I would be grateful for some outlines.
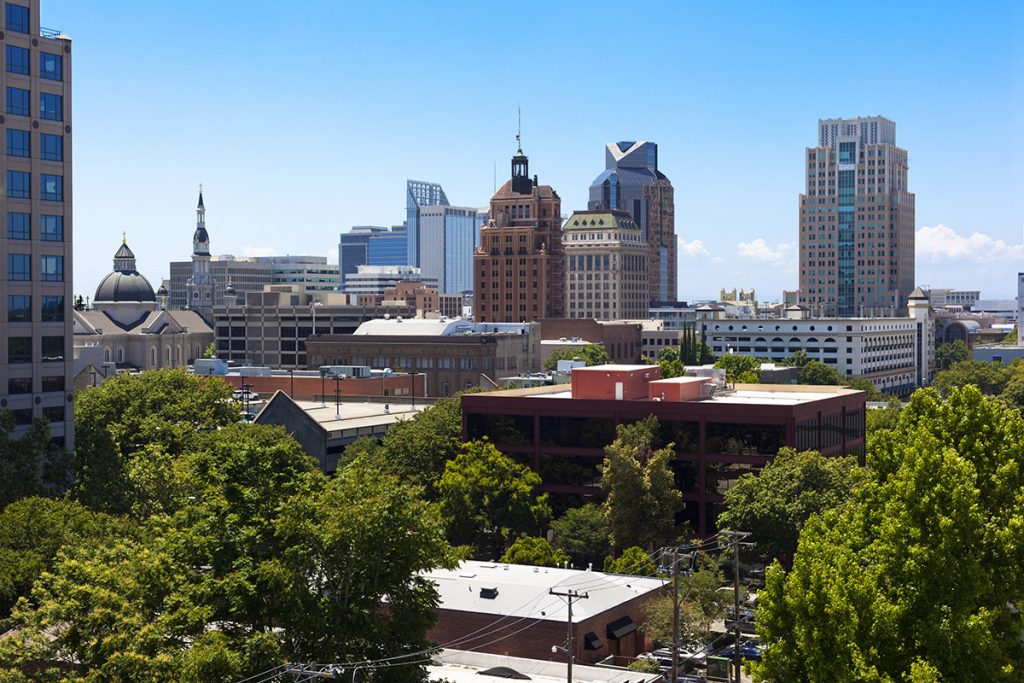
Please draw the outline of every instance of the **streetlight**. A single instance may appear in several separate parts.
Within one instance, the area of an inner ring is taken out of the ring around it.
[[[336,384],[335,392],[336,406],[336,419],[340,419],[340,382],[341,378],[338,374],[334,377]]]
[[[411,404],[412,410],[415,410],[415,390],[416,386],[415,375],[415,371],[410,371],[411,385],[411,390],[412,388],[411,397]]]
[[[320,367],[321,385],[321,407],[325,407],[325,387],[324,385],[326,372],[323,366]]]
[[[290,387],[289,398],[293,398],[294,394],[294,369],[289,369],[290,383]]]

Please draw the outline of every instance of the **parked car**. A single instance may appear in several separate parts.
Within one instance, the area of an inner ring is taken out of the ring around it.
[[[256,393],[246,389],[242,389],[238,390],[235,390],[232,395],[234,399],[241,401],[255,401],[259,400],[259,395]]]
[[[760,642],[755,640],[745,640],[741,641],[739,651],[742,659],[756,661],[761,661],[762,655],[762,646]],[[720,648],[717,653],[719,656],[732,658],[734,653],[734,645],[731,643]]]

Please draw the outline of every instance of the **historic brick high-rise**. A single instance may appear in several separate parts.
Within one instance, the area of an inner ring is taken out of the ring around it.
[[[819,144],[806,150],[806,193],[800,195],[800,301],[813,315],[846,317],[888,315],[906,315],[908,296],[915,286],[914,240],[915,196],[908,191],[908,151],[896,146],[894,122],[882,117],[819,120]]]
[[[560,198],[551,186],[538,184],[536,176],[529,177],[528,159],[520,148],[511,161],[512,177],[493,196],[490,203],[490,221],[480,230],[480,244],[474,256],[474,312],[476,320],[482,322],[515,322],[564,317],[565,270],[561,231]]]
[[[3,218],[7,227],[0,244],[5,294],[0,301],[0,391],[0,410],[9,410],[15,421],[17,434],[27,429],[35,418],[46,417],[54,442],[73,449],[72,314],[72,170],[71,39],[40,25],[40,0],[3,2],[4,67],[0,72],[6,97],[5,118],[5,153],[0,156],[4,182]]]
[[[644,141],[626,141],[606,144],[606,169],[591,183],[588,210],[627,210],[640,228],[649,250],[648,269],[650,301],[675,301],[677,297],[677,249],[674,218],[674,189],[668,178],[658,170],[658,147],[656,143]]]

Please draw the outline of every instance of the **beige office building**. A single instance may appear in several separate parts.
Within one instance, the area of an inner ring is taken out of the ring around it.
[[[628,212],[619,210],[576,211],[564,225],[562,241],[565,254],[566,270],[566,313],[568,318],[587,318],[599,320],[642,319],[647,317],[649,309],[648,262],[649,248],[640,228]]]
[[[814,317],[903,316],[908,312],[908,296],[914,288],[915,262],[915,196],[908,191],[908,151],[896,146],[895,123],[882,117],[819,120],[819,145],[806,150],[806,192],[800,196],[800,301]]]
[[[0,303],[5,334],[0,335],[0,410],[11,410],[17,425],[16,436],[40,416],[49,419],[53,441],[72,449],[73,445],[72,338],[72,291],[71,39],[40,26],[40,0],[4,2],[4,67],[0,72],[6,98],[3,118],[5,150],[0,156],[4,186],[4,220],[7,227],[0,239],[2,277],[7,287]]]

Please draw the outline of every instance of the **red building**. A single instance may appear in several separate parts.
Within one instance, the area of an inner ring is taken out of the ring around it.
[[[658,446],[673,443],[677,455],[672,465],[686,504],[683,516],[699,535],[714,533],[724,494],[744,473],[758,471],[783,446],[818,450],[827,455],[864,454],[865,393],[844,387],[796,385],[733,385],[719,388],[710,378],[675,378],[661,381],[659,366],[609,365],[574,369],[571,387],[559,385],[466,395],[462,397],[464,437],[470,439],[489,437],[501,450],[538,471],[551,498],[570,497],[558,502],[576,506],[582,498],[603,496],[599,486],[603,448],[614,440],[616,426],[654,415],[659,419]]]

